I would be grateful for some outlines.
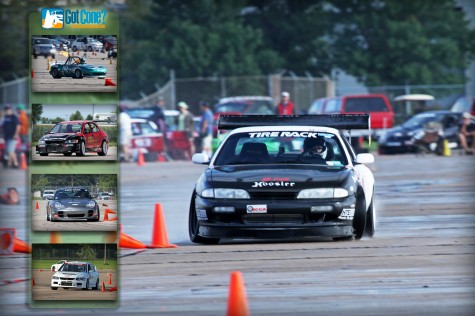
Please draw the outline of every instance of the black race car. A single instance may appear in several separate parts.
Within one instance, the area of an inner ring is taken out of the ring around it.
[[[56,190],[54,197],[48,197],[46,216],[47,221],[59,221],[78,220],[99,221],[100,217],[100,213],[99,206],[89,193],[87,189],[80,187],[71,187],[67,188],[63,188]]]
[[[375,232],[374,182],[373,173],[363,164],[374,162],[373,155],[366,153],[356,155],[348,141],[336,129],[369,128],[369,115],[320,115],[296,116],[250,115],[246,116],[220,116],[219,129],[232,129],[211,159],[202,153],[193,155],[193,163],[210,164],[197,182],[191,198],[189,217],[189,233],[191,241],[198,243],[217,243],[222,238],[261,238],[315,236],[324,236],[336,239],[361,238],[365,233],[371,237]]]

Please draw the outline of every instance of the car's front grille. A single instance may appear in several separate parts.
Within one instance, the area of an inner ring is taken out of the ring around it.
[[[74,277],[60,277],[60,280],[69,281],[67,280],[71,281],[75,279]]]
[[[250,195],[252,199],[261,200],[291,200],[295,199],[297,193],[293,192],[270,192],[268,191],[264,192],[260,191],[258,192],[249,192]]]
[[[261,223],[274,224],[300,224],[304,223],[304,216],[300,214],[247,214],[242,216],[243,222],[246,224],[257,224]]]
[[[83,213],[75,213],[73,214],[68,214],[68,218],[81,218],[85,217],[85,214]]]

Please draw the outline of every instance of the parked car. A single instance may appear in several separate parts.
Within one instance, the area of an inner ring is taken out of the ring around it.
[[[56,62],[51,65],[49,73],[51,74],[53,78],[58,79],[65,77],[72,77],[76,79],[81,79],[84,77],[92,77],[105,78],[107,73],[107,69],[103,66],[97,66],[86,63],[85,58],[77,56],[68,56],[67,60],[64,63]]]
[[[103,47],[103,44],[97,40],[91,37],[80,37],[71,43],[71,48],[74,53],[78,50],[85,51],[102,51]]]
[[[51,153],[63,154],[65,156],[71,156],[74,152],[78,156],[84,156],[88,152],[95,152],[100,156],[104,156],[108,154],[109,138],[106,132],[101,129],[98,124],[92,121],[64,121],[54,125],[53,128],[40,138],[36,147],[36,152],[41,156],[47,156]]]
[[[55,191],[56,190],[44,190],[42,195],[42,199],[44,200],[51,199],[54,197]]]
[[[62,288],[66,289],[73,288],[85,290],[89,290],[90,289],[95,290],[99,290],[99,274],[95,266],[89,262],[67,261],[61,267],[52,277],[51,282],[51,290],[57,290],[58,288]]]
[[[48,38],[32,38],[32,54],[35,59],[39,56],[44,56],[45,58],[50,57],[54,59],[57,53],[57,49],[53,40]]]
[[[51,266],[51,271],[58,271],[62,265],[66,262],[68,261],[66,260],[59,260],[59,261]]]
[[[314,101],[311,105],[308,111],[308,114],[322,114],[326,103],[329,98],[319,98],[315,100]]]
[[[414,142],[414,138],[423,131],[425,125],[431,122],[436,122],[442,124],[443,137],[449,141],[449,146],[452,148],[458,147],[458,132],[461,119],[461,113],[452,112],[447,110],[442,110],[438,111],[431,111],[420,113],[411,117],[402,124],[386,131],[378,140],[378,153],[383,154],[417,152],[417,147]]]
[[[109,200],[111,199],[111,195],[107,192],[100,192],[97,197],[98,200]]]
[[[164,136],[163,134],[155,123],[146,119],[138,118],[131,118],[132,128],[131,150],[137,157],[139,149],[142,152],[146,161],[157,161],[157,155],[165,152],[164,141]]]
[[[100,35],[95,38],[102,43],[105,51],[108,51],[113,49],[117,49],[117,39],[115,36],[109,35]]]
[[[47,221],[65,221],[78,220],[99,221],[100,217],[100,211],[99,206],[89,193],[87,189],[80,187],[69,187],[56,190],[55,194],[53,199],[48,201],[46,211],[46,217]]]

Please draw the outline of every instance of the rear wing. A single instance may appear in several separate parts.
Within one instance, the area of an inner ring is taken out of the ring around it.
[[[346,130],[357,129],[370,129],[370,114],[328,114],[326,115],[294,115],[290,116],[268,115],[220,115],[218,119],[218,130],[229,130],[242,127],[263,126],[320,126]]]

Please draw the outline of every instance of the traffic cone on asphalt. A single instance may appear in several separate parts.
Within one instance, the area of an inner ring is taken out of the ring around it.
[[[227,308],[227,316],[246,316],[250,315],[246,293],[243,278],[241,272],[237,271],[231,272],[229,291],[228,301]]]
[[[451,155],[451,149],[449,145],[449,142],[446,138],[443,142],[443,156],[450,157]]]
[[[138,249],[144,249],[148,247],[145,244],[138,240],[122,232],[122,225],[120,225],[119,248],[123,248]]]
[[[33,276],[32,279],[32,286],[35,286],[35,281]]]
[[[106,292],[104,281],[102,281],[101,293],[102,292]]]
[[[145,164],[144,157],[142,152],[139,148],[138,153],[137,165],[140,166],[146,165]]]
[[[108,290],[109,292],[113,292],[117,291],[117,286],[116,286],[114,287],[113,287]]]
[[[31,248],[29,244],[21,240],[16,237],[14,237],[13,246],[12,251],[15,252],[22,253],[26,253],[30,254],[31,252]]]
[[[35,208],[37,211],[39,208],[39,203],[37,200]]]
[[[112,283],[112,275],[109,271],[109,273],[107,273],[108,279],[108,283],[106,284],[111,285]]]
[[[22,170],[26,170],[28,167],[26,160],[26,157],[24,153],[21,153],[20,160],[20,164],[19,168]]]
[[[175,248],[178,246],[173,244],[169,244],[167,234],[165,222],[162,205],[158,202],[155,206],[154,223],[152,235],[152,240],[151,245],[146,246],[149,248]]]
[[[57,244],[61,243],[61,237],[59,232],[51,232],[50,235],[50,244]]]
[[[47,61],[47,69],[45,70],[50,70],[50,59],[48,56]]]
[[[106,222],[104,221],[109,221],[108,214],[109,213],[107,208],[106,210],[105,208],[103,221]]]
[[[31,78],[34,78],[34,74],[35,76],[34,71],[32,68],[31,73]]]
[[[112,57],[109,58],[110,62],[109,64],[113,64],[112,61]]]
[[[105,86],[116,86],[116,85],[112,80],[111,78],[105,78]]]

